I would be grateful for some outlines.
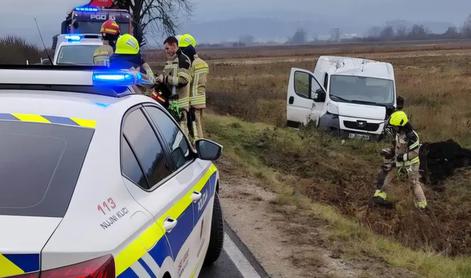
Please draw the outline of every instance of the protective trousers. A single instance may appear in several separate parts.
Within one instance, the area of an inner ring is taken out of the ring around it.
[[[205,138],[204,137],[203,132],[202,122],[203,118],[203,109],[198,109],[191,107],[190,110],[188,117],[188,127],[192,141],[194,141]]]
[[[184,109],[179,109],[178,106],[178,100],[172,100],[174,101],[170,101],[169,109],[171,114],[175,119],[177,121],[183,132],[189,138],[192,136],[189,132],[188,124],[190,116],[188,111]],[[173,107],[177,107],[177,111],[174,111]]]
[[[408,180],[411,185],[413,191],[417,202],[426,202],[426,198],[422,186],[422,182],[420,181],[419,164],[415,164],[410,166],[402,168],[398,168],[391,166],[389,169],[383,166],[378,175],[377,184],[377,189],[381,191],[385,191],[385,190],[390,184],[396,175],[397,174],[402,174],[406,175]]]

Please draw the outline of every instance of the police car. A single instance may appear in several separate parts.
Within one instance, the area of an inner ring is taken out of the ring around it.
[[[170,115],[158,104],[148,97],[136,93],[137,85],[145,85],[141,74],[123,71],[80,69],[76,67],[34,68],[0,68],[0,277],[197,277],[203,265],[216,261],[221,251],[223,239],[223,220],[218,198],[219,180],[218,172],[213,162],[221,156],[222,146],[208,140],[198,140],[193,148]]]
[[[92,66],[94,53],[97,48],[103,45],[102,37],[98,34],[66,34],[57,36],[57,39],[53,61],[53,65],[69,65]]]

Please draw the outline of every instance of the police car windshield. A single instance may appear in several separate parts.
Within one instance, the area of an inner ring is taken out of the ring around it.
[[[82,65],[89,66],[93,65],[93,55],[95,51],[100,45],[63,45],[60,49],[57,60],[57,65]]]
[[[93,134],[93,129],[61,125],[32,123],[17,121],[13,115],[0,113],[0,215],[38,216],[47,217],[63,217],[71,200],[81,168]],[[60,119],[56,117],[56,121],[62,121],[67,122],[67,118]]]
[[[383,105],[391,105],[394,101],[394,85],[393,81],[384,79],[366,77],[350,76],[334,75],[331,77],[330,90],[330,96],[332,100],[337,101],[359,103],[367,103]]]

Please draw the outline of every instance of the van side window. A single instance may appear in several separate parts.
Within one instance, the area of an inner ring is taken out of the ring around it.
[[[123,170],[123,174],[132,181],[145,189],[151,188],[170,174],[166,159],[165,153],[162,145],[148,120],[140,109],[136,109],[125,116],[123,127],[123,136],[121,156]],[[132,161],[130,150],[135,157],[137,162],[140,167],[143,174],[144,174],[145,180],[142,179],[141,175],[136,167],[136,163]],[[127,150],[126,142],[129,148]]]
[[[311,94],[310,81],[311,78],[309,74],[305,72],[296,71],[294,75],[294,86],[296,94],[302,97],[306,98],[310,98]]]

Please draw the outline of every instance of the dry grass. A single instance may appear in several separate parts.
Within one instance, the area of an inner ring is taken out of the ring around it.
[[[468,48],[447,50],[445,49],[395,52],[391,51],[357,54],[351,56],[379,59],[393,63],[396,74],[398,93],[406,98],[406,109],[411,115],[413,124],[426,141],[435,141],[452,138],[471,148],[471,111],[469,103],[471,102],[471,46]],[[318,55],[282,58],[234,60],[229,58],[225,61],[211,61],[211,76],[208,86],[208,100],[211,109],[218,113],[236,116],[248,121],[260,121],[273,124],[277,126],[284,126],[286,119],[286,92],[290,68],[295,67],[313,69]],[[330,53],[323,49],[324,54]],[[353,49],[349,53],[356,53]],[[226,55],[230,55],[229,49]]]
[[[208,114],[206,119],[208,136],[224,144],[226,154],[237,166],[237,173],[244,176],[255,177],[261,185],[277,193],[279,197],[273,204],[275,209],[285,206],[296,207],[285,212],[287,220],[298,221],[300,215],[311,215],[312,219],[302,218],[298,224],[307,226],[314,225],[320,220],[326,221],[330,243],[352,260],[363,260],[384,261],[388,266],[404,268],[426,277],[471,277],[471,262],[468,256],[447,257],[446,254],[470,254],[471,239],[468,225],[471,216],[469,212],[471,196],[469,189],[469,178],[471,171],[465,172],[465,179],[451,180],[446,194],[432,194],[431,203],[433,207],[428,215],[415,212],[412,203],[412,196],[405,186],[396,186],[393,193],[402,197],[396,206],[396,210],[387,210],[370,207],[368,202],[372,192],[375,167],[379,162],[374,152],[378,145],[359,141],[351,141],[341,144],[335,139],[308,129],[300,131],[282,128],[276,128],[269,124],[257,123],[248,123],[232,117],[226,117]],[[292,239],[297,234],[288,234]],[[431,218],[436,214],[439,218]]]

